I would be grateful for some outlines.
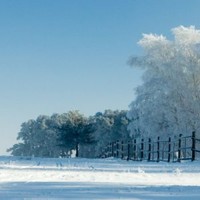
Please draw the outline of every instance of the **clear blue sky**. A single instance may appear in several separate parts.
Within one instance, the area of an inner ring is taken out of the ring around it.
[[[50,115],[54,113],[62,113],[71,110],[77,110],[86,115],[92,115],[99,111],[107,109],[128,109],[128,105],[134,98],[134,88],[141,83],[141,72],[128,66],[127,61],[130,56],[141,53],[141,49],[137,46],[137,42],[141,37],[142,33],[155,33],[170,36],[170,29],[179,25],[189,26],[194,25],[200,29],[200,0],[186,0],[0,0],[0,89],[1,93],[0,104],[0,137],[0,155],[5,154],[7,148],[14,144],[22,122],[35,118],[41,114]]]

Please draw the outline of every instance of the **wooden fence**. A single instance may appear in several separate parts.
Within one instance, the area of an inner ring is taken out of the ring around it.
[[[152,140],[151,138],[145,139],[144,138],[140,139],[134,139],[130,141],[119,141],[111,142],[104,148],[100,157],[105,158],[110,157],[114,157],[128,160],[139,161],[145,160],[149,161],[153,161],[160,162],[158,161],[175,162],[180,162],[183,160],[189,160],[193,161],[200,157],[200,139],[197,139],[194,131],[191,136],[182,136],[182,133],[177,137],[172,138],[170,137],[166,140],[161,140],[159,136],[156,140]]]

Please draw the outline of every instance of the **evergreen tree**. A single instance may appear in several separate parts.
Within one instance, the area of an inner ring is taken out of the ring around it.
[[[61,146],[70,148],[70,150],[75,150],[76,154],[76,155],[74,156],[79,157],[79,149],[81,144],[90,144],[94,142],[92,135],[93,132],[92,125],[88,123],[88,119],[81,114],[77,111],[70,111],[67,115],[67,121],[59,128],[60,134],[60,139],[59,137],[60,145]]]

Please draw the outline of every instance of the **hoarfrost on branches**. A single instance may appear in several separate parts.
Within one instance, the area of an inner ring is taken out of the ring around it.
[[[193,131],[198,131],[200,128],[199,116],[200,118],[200,50],[200,30],[198,30],[193,26],[188,27],[180,26],[172,29],[174,37],[174,41],[167,40],[167,38],[161,35],[151,34],[143,34],[143,38],[138,43],[144,50],[144,55],[131,58],[129,62],[131,66],[137,67],[144,69],[143,80],[143,84],[136,89],[136,98],[130,105],[130,111],[128,112],[128,116],[131,121],[129,129],[134,136],[140,135],[157,136],[168,136],[174,134],[189,134]]]

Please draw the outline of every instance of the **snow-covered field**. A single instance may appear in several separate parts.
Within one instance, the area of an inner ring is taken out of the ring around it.
[[[0,157],[0,200],[9,199],[73,199],[82,199],[86,200],[95,199],[109,200],[118,199],[128,200],[140,199],[151,200],[162,199],[172,199],[177,200],[200,199],[200,161],[180,163],[157,163],[125,161],[114,159],[53,159],[31,158]]]

